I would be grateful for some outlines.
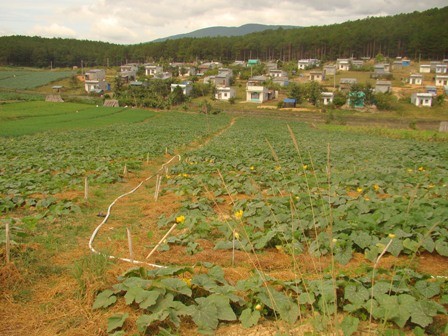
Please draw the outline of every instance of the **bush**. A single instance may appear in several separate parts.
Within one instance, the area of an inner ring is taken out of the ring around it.
[[[374,95],[374,102],[378,110],[392,110],[394,109],[397,102],[395,96],[394,96],[390,93],[385,93],[379,92]]]
[[[333,101],[333,105],[338,108],[342,107],[347,101],[346,95],[339,91],[336,91],[334,95]]]

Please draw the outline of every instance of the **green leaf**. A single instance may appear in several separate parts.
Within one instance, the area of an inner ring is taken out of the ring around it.
[[[356,285],[349,285],[345,287],[344,298],[349,301],[353,303],[363,303],[369,299],[370,295],[369,291],[363,286],[359,284],[354,284]]]
[[[241,314],[239,318],[244,328],[249,328],[257,324],[261,316],[260,312],[257,310],[253,310],[250,308],[246,308]]]
[[[206,274],[196,274],[192,279],[191,284],[194,285],[201,287],[211,292],[218,286],[215,281],[214,281]]]
[[[150,326],[153,322],[158,321],[164,321],[169,314],[168,311],[159,311],[150,315],[146,315],[146,314],[142,315],[137,318],[136,323],[137,327],[140,332],[145,332],[148,326]]]
[[[425,336],[426,334],[424,330],[425,329],[419,328],[421,327],[417,327],[413,329],[413,334],[416,336]]]
[[[356,234],[354,233],[351,235],[352,241],[362,249],[364,250],[366,248],[371,245],[372,241],[371,237],[367,232],[363,231],[357,233]]]
[[[217,307],[218,317],[219,320],[232,321],[236,320],[237,318],[231,307],[229,302],[229,298],[219,294],[213,294],[209,296],[206,298],[210,301]]]
[[[161,283],[166,286],[167,289],[171,291],[185,295],[191,298],[192,292],[191,290],[185,282],[177,278],[166,278],[161,280]]]
[[[198,327],[200,332],[208,332],[212,331],[216,329],[218,325],[218,310],[215,304],[209,300],[205,298],[197,298],[195,301],[198,303],[192,315],[193,320]]]
[[[108,289],[100,293],[95,300],[95,301],[92,308],[95,309],[102,308],[106,308],[115,303],[117,299],[113,291]]]
[[[438,253],[443,256],[448,257],[448,245],[447,241],[443,239],[440,239],[436,241],[435,248]]]
[[[439,294],[440,292],[440,284],[436,282],[429,282],[425,280],[421,280],[416,282],[414,287],[418,290],[418,292],[428,299],[433,297]]]
[[[298,319],[299,313],[298,303],[294,302],[291,298],[269,286],[268,288],[264,287],[258,295],[259,300],[264,304],[270,308],[278,312],[283,320],[291,324],[292,324]]]
[[[430,324],[431,324],[433,320],[431,316],[428,315],[425,309],[425,305],[420,301],[421,302],[417,302],[409,308],[411,315],[411,322],[412,322],[419,325],[424,328]]]
[[[109,334],[109,336],[125,336],[125,331],[119,330],[121,331],[117,331],[112,334]]]
[[[121,328],[129,315],[128,313],[123,313],[125,314],[116,314],[108,318],[107,329],[107,331],[108,333],[118,328]]]
[[[343,320],[341,324],[341,326],[343,333],[344,336],[349,336],[356,332],[358,328],[359,323],[359,319],[355,317],[350,316],[346,316]]]
[[[334,257],[337,262],[343,265],[345,265],[351,260],[352,256],[352,248],[349,246],[348,246],[344,249],[342,249],[336,252]]]
[[[301,293],[298,300],[300,304],[310,304],[310,305],[314,303],[315,301],[315,297],[313,293]]]
[[[419,247],[420,246],[418,242],[415,241],[408,238],[406,238],[403,242],[403,247],[413,252],[417,252],[417,251]]]
[[[161,293],[161,291],[159,290],[148,291],[140,287],[131,287],[127,292],[124,297],[125,297],[125,301],[127,305],[131,305],[135,300],[136,303],[143,304],[142,308],[146,308],[154,304],[157,299]]]

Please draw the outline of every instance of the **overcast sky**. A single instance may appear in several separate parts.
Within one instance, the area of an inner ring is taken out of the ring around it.
[[[0,35],[23,35],[51,37],[62,37],[104,41],[122,44],[133,44],[151,41],[155,39],[188,32],[212,26],[238,26],[249,23],[307,26],[331,24],[373,16],[381,16],[427,10],[431,8],[448,6],[447,0],[317,0],[224,0],[162,0],[156,1],[144,0],[0,0]]]

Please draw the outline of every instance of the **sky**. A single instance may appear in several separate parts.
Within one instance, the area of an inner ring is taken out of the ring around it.
[[[148,42],[156,39],[189,32],[199,29],[214,26],[238,26],[249,23],[276,25],[315,26],[337,23],[365,18],[369,16],[382,16],[419,11],[447,6],[446,0],[304,0],[239,0],[235,1],[229,0],[162,0],[156,1],[140,0],[0,0],[0,36],[19,35],[84,39],[122,44],[134,44]]]

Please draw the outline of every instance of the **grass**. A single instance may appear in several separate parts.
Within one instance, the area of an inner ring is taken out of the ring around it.
[[[66,103],[62,104],[58,103],[38,102],[29,102],[18,104],[9,104],[5,105],[0,108],[0,136],[20,136],[28,134],[33,134],[48,131],[59,131],[73,129],[85,129],[117,124],[126,124],[140,122],[145,120],[154,116],[152,112],[136,109],[94,107],[83,104]]]
[[[0,88],[17,89],[30,89],[38,87],[60,79],[68,77],[74,73],[71,71],[33,71],[23,70],[17,69],[19,70],[7,71],[0,71]]]

